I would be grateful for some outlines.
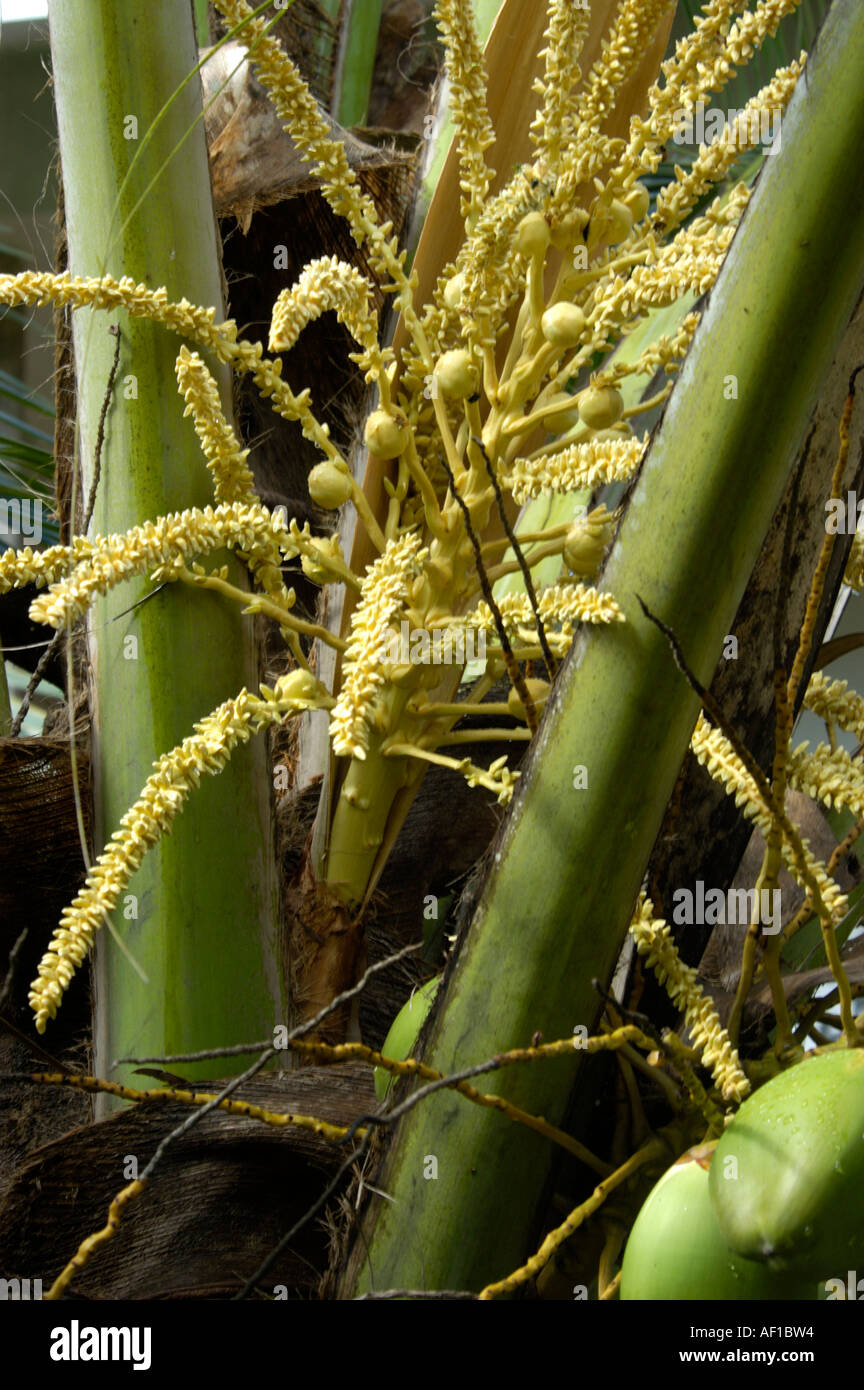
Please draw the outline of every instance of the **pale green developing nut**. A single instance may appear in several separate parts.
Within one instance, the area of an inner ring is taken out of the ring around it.
[[[568,532],[563,553],[564,562],[570,571],[581,578],[591,578],[596,574],[613,533],[616,518],[601,504],[586,516],[576,519]]]
[[[637,181],[624,197],[623,201],[632,214],[633,222],[639,223],[646,215],[650,205],[650,195],[646,187]]]
[[[562,348],[574,347],[578,345],[585,331],[586,321],[584,313],[578,306],[564,302],[558,302],[546,310],[541,319],[541,330],[545,339],[552,345]]]
[[[365,426],[365,443],[370,452],[377,457],[385,460],[398,457],[407,445],[409,434],[407,420],[400,412],[390,412],[379,408],[370,415]]]
[[[447,308],[454,310],[460,308],[462,296],[465,286],[465,274],[460,272],[449,279],[444,290],[443,299]]]
[[[381,1050],[381,1055],[401,1062],[412,1053],[441,982],[441,976],[434,978],[412,993],[411,997],[394,1019]],[[374,1073],[374,1083],[378,1099],[383,1101],[394,1083],[394,1077],[382,1067],[376,1067]]]
[[[538,212],[532,212],[522,219],[516,230],[516,246],[519,252],[527,257],[542,256],[548,247],[550,239],[550,230],[545,218]]]
[[[301,567],[305,575],[314,582],[322,585],[333,581],[333,571],[324,564],[318,564],[314,557],[303,554],[301,560]],[[343,557],[337,536],[325,538],[314,538],[311,543],[322,559],[330,558],[344,562]]]
[[[608,224],[605,239],[609,245],[614,246],[625,240],[633,229],[634,215],[629,206],[616,199],[611,204],[608,214]]]
[[[325,461],[312,468],[308,476],[308,488],[310,497],[315,504],[326,509],[337,509],[349,499],[352,493],[352,481],[349,474],[333,462]]]
[[[311,701],[327,695],[326,688],[310,672],[300,669],[296,669],[279,678],[272,693],[274,698],[282,700]]]
[[[551,243],[556,249],[565,250],[584,244],[583,237],[583,230],[589,219],[589,214],[582,209],[576,209],[568,212],[558,220],[553,220],[550,233]]]
[[[538,716],[548,697],[551,687],[549,682],[535,678],[526,678],[525,684]],[[524,722],[528,722],[524,705],[520,696],[515,687],[511,687],[507,701],[508,710],[511,716]]]
[[[434,367],[434,374],[440,390],[445,396],[458,399],[474,395],[478,389],[479,373],[468,352],[463,349],[455,349],[442,354]]]
[[[582,423],[575,397],[562,393],[552,398],[548,403],[548,407],[567,406],[567,408],[548,416],[545,428],[550,433],[557,435],[564,434]]]
[[[624,408],[623,398],[618,390],[612,387],[601,388],[590,386],[577,397],[579,412],[584,424],[594,430],[608,429],[620,419]]]

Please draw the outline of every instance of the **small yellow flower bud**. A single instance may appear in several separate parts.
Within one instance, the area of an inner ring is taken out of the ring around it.
[[[615,516],[602,504],[587,515],[576,519],[568,532],[563,553],[564,562],[570,571],[582,578],[591,578],[596,574],[613,533],[615,524]]]
[[[346,471],[330,461],[325,461],[313,467],[308,476],[308,488],[311,499],[317,505],[326,509],[335,509],[341,506],[350,498],[352,491],[352,480]]]
[[[443,395],[454,398],[461,398],[472,396],[478,390],[479,373],[468,352],[463,349],[455,349],[442,354],[434,367],[434,376]]]
[[[541,256],[545,253],[550,241],[550,230],[545,218],[540,212],[532,212],[522,219],[516,230],[516,247],[521,254],[528,257]]]
[[[623,398],[618,390],[612,387],[599,388],[591,386],[579,394],[577,399],[580,417],[585,425],[594,430],[608,429],[621,417],[624,407]]]
[[[639,223],[646,215],[650,205],[650,195],[647,189],[641,183],[636,182],[624,197],[623,201],[632,214],[633,221]]]
[[[333,571],[325,565],[319,565],[313,557],[304,554],[301,559],[301,567],[305,575],[315,583],[322,585],[333,581]],[[321,556],[340,560],[344,560],[337,536],[325,538],[313,538],[312,543],[315,549]]]
[[[527,678],[525,684],[536,711],[539,715],[552,687],[547,681],[534,678]],[[527,715],[521,698],[515,687],[511,687],[507,700],[508,711],[512,717],[527,723]]]
[[[382,459],[390,459],[398,457],[406,446],[408,441],[408,427],[407,420],[401,412],[391,412],[380,409],[370,414],[365,427],[365,443],[371,454]]]
[[[541,319],[541,330],[545,339],[556,347],[567,348],[578,346],[585,329],[586,321],[584,313],[578,306],[562,301],[553,305],[545,311]]]

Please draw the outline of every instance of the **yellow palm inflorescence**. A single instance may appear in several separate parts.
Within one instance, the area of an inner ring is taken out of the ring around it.
[[[125,309],[181,336],[176,378],[213,481],[215,506],[144,521],[121,536],[75,537],[70,546],[0,556],[0,591],[30,583],[49,588],[32,603],[32,618],[58,628],[85,612],[95,596],[134,576],[199,585],[276,618],[297,669],[273,691],[239,695],[203,720],[180,746],[164,756],[59,924],[30,996],[41,1032],[108,910],[204,773],[216,773],[251,733],[311,707],[328,712],[333,755],[345,764],[321,875],[352,911],[364,900],[393,829],[388,812],[424,764],[436,763],[509,801],[518,772],[499,754],[485,767],[439,750],[479,736],[459,730],[454,705],[464,661],[433,671],[382,656],[390,630],[488,636],[485,665],[468,698],[475,706],[506,673],[515,687],[516,728],[491,730],[520,747],[531,735],[533,665],[563,658],[582,622],[609,626],[609,641],[623,616],[614,596],[586,582],[602,562],[617,516],[599,509],[576,525],[577,499],[564,523],[530,535],[526,572],[542,559],[560,566],[552,580],[495,597],[482,558],[521,535],[507,508],[626,481],[637,473],[649,442],[631,422],[659,398],[623,408],[627,378],[677,371],[700,320],[689,299],[712,287],[749,200],[747,184],[721,188],[739,152],[752,147],[760,113],[785,109],[803,69],[797,62],[776,74],[741,114],[652,200],[640,178],[657,170],[681,110],[718,91],[796,1],[765,0],[744,17],[732,0],[710,0],[651,88],[645,116],[622,109],[623,95],[674,0],[623,0],[593,64],[584,63],[591,13],[569,0],[549,0],[536,107],[526,125],[534,155],[498,187],[486,156],[495,139],[470,0],[437,0],[436,13],[450,79],[464,234],[453,262],[441,268],[429,303],[414,302],[418,277],[365,191],[298,70],[245,0],[216,0],[228,23],[241,24],[259,79],[332,208],[344,218],[379,283],[331,255],[313,260],[273,305],[269,351],[295,352],[307,323],[334,310],[359,345],[353,359],[378,394],[365,434],[367,449],[387,468],[383,509],[376,511],[314,410],[311,389],[295,394],[282,378],[282,364],[209,309],[122,278],[91,279],[37,272],[0,276],[0,304]],[[354,506],[375,557],[355,573],[335,537],[316,536],[257,500],[250,465],[198,348],[247,375],[279,415],[297,422],[321,455],[310,478],[310,494],[322,507]],[[744,1094],[737,1054],[675,963],[675,947],[653,925],[648,904],[637,921],[637,939],[676,985],[699,1046],[726,1097]],[[358,598],[347,636],[298,618],[280,567],[297,556],[316,583],[343,586]],[[772,822],[733,750],[703,718],[694,735],[694,752],[765,830]],[[818,752],[791,758],[792,776],[834,802],[861,795],[844,762]],[[632,356],[596,364],[657,308],[681,303],[680,318]],[[259,592],[251,597],[199,562],[226,547],[245,559]],[[787,863],[805,868],[835,918],[846,901],[822,865],[783,843]],[[382,347],[375,294],[389,295],[406,331],[403,348]],[[814,677],[813,706],[861,722],[855,700]],[[331,688],[310,674],[312,639],[339,653]],[[624,114],[626,136],[608,134],[609,117]],[[849,578],[861,577],[857,550]]]

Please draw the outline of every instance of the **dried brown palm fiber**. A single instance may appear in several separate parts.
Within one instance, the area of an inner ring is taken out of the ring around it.
[[[383,9],[367,120],[371,126],[422,133],[429,91],[438,75],[442,58],[431,16],[434,0],[386,0]]]
[[[35,967],[62,910],[79,886],[84,872],[75,805],[69,738],[0,739],[0,969],[22,927],[28,927],[28,947],[19,960],[16,974],[26,983],[29,979],[28,970]],[[79,726],[77,733],[78,774],[85,826],[90,831],[90,792],[89,741],[85,729]],[[20,1006],[26,1019],[26,987],[22,1004],[20,985],[6,1005],[15,1017]]]
[[[271,32],[301,71],[316,99],[325,105],[330,103],[334,75],[339,25],[320,0],[293,0],[275,16],[276,22]],[[216,6],[210,2],[208,9],[210,37],[214,43],[227,34],[230,26]]]
[[[214,202],[218,215],[234,214],[246,231],[254,210],[318,187],[312,166],[304,161],[245,57],[246,49],[236,41],[211,54],[201,71],[205,106],[205,130],[208,146]],[[377,148],[355,137],[322,111],[333,137],[344,142],[348,163],[356,172],[393,167],[403,168],[412,164],[411,154]]]
[[[305,1129],[275,1127],[216,1110],[172,1144],[144,1191],[127,1206],[118,1230],[74,1279],[69,1298],[231,1298],[269,1251],[317,1198],[346,1156],[345,1149]],[[190,1114],[190,1107],[173,1101],[137,1105],[46,1145],[20,1168],[0,1204],[0,1270],[26,1270],[48,1282],[58,1274],[85,1238],[104,1227],[110,1203],[127,1181],[123,1168],[133,1156],[142,1170],[161,1140]],[[344,1126],[376,1106],[371,1069],[360,1064],[340,1064],[283,1074],[262,1074],[246,1082],[237,1097],[272,1111],[304,1113]],[[276,1285],[286,1285],[289,1299],[309,1297],[326,1265],[327,1235],[318,1217],[309,1222],[269,1273],[259,1296],[273,1297]],[[196,1089],[215,1093],[220,1082],[196,1083]],[[153,1082],[142,1077],[142,1090]],[[181,1062],[172,1067],[182,1075]]]
[[[74,800],[69,738],[0,739],[0,987],[5,995],[0,1013],[0,1072],[45,1067],[47,1057],[34,1038],[31,1012],[27,1002],[28,986],[64,907],[74,896],[83,879],[84,871]],[[0,1088],[0,1186],[10,1180],[15,1169],[32,1151],[90,1117],[90,1100],[84,1095],[67,1093],[47,1095]],[[70,988],[67,1007],[46,1044],[51,1056],[72,1067],[86,1065],[90,1007],[89,974],[83,971]],[[85,827],[90,827],[89,743],[85,728],[77,729],[78,768]],[[27,932],[18,945],[10,967],[10,958],[22,932]]]

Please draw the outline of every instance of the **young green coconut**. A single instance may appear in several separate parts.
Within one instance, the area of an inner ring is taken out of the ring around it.
[[[411,1055],[422,1027],[433,1003],[440,981],[439,975],[428,981],[421,987],[413,992],[392,1023],[381,1049],[382,1056],[401,1061]],[[381,1102],[385,1099],[395,1079],[391,1073],[380,1067],[375,1067],[374,1082],[377,1096]]]
[[[791,1270],[822,1280],[864,1263],[864,1051],[856,1049],[816,1054],[773,1078],[742,1105],[719,1142],[709,1178],[713,1209],[727,1244],[739,1254],[778,1269]]]
[[[815,1300],[819,1294],[817,1282],[770,1269],[766,1265],[733,1253],[726,1245],[709,1197],[709,1171],[717,1162],[714,1143],[693,1147],[670,1167],[650,1193],[630,1233],[623,1260],[620,1290],[621,1301]]]

